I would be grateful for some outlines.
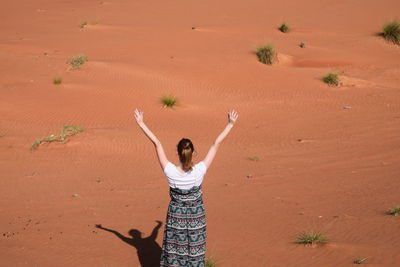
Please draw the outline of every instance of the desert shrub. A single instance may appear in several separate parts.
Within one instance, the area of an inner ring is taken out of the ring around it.
[[[302,42],[299,44],[300,48],[305,48],[305,46],[306,46],[304,42]]]
[[[264,63],[265,64],[273,64],[275,60],[276,56],[276,53],[272,45],[263,45],[258,48],[256,54],[260,62]]]
[[[68,125],[64,126],[59,134],[52,134],[48,136],[40,138],[34,141],[34,142],[31,147],[31,151],[36,149],[41,145],[39,144],[45,143],[58,142],[65,143],[69,141],[68,137],[72,136],[78,133],[83,131],[84,129],[83,127],[75,125]]]
[[[288,33],[291,29],[289,25],[285,22],[284,23],[283,22],[279,28],[280,31],[284,33]]]
[[[59,78],[54,78],[53,80],[53,84],[58,85],[62,83],[62,78],[58,77]]]
[[[259,161],[259,157],[257,156],[251,156],[246,158],[249,160],[252,161]]]
[[[83,21],[79,26],[81,28],[83,28],[88,25],[88,22],[87,21]]]
[[[360,264],[364,263],[364,261],[368,258],[366,257],[364,258],[358,258],[353,261],[354,264]]]
[[[393,216],[397,216],[400,215],[400,206],[396,206],[392,208],[389,212],[389,214]]]
[[[210,257],[208,258],[207,258],[205,263],[205,267],[216,267],[216,260],[214,258]]]
[[[329,73],[322,78],[323,82],[324,82],[330,86],[338,86],[339,84],[339,74],[337,73]]]
[[[79,54],[81,55],[76,55],[72,57],[71,58],[69,62],[73,70],[74,69],[78,69],[87,61],[87,57],[83,54]]]
[[[296,243],[300,244],[309,245],[313,245],[324,244],[328,242],[329,241],[327,237],[325,237],[322,233],[313,231],[314,230],[309,230],[311,231],[306,231],[301,233],[297,238]]]
[[[173,107],[177,102],[177,98],[175,96],[171,95],[164,95],[166,96],[162,96],[161,100],[162,104],[166,107]]]
[[[396,21],[393,21],[388,23],[383,26],[383,34],[382,34],[385,39],[394,43],[398,45],[400,45],[400,23]]]

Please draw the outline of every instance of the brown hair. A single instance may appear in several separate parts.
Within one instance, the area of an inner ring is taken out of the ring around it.
[[[192,159],[192,155],[194,151],[194,146],[190,139],[182,138],[179,142],[177,146],[178,153],[180,162],[181,162],[183,170],[186,172],[192,170],[192,164],[193,166]]]

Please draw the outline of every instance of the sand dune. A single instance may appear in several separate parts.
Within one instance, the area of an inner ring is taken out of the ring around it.
[[[159,167],[152,146],[135,125],[132,110],[137,107],[144,110],[146,123],[159,136],[171,161],[177,162],[175,147],[181,137],[191,137],[197,150],[195,161],[201,161],[209,146],[226,122],[225,112],[234,107],[240,114],[239,122],[223,145],[204,182],[204,196],[208,219],[207,255],[215,258],[220,266],[350,266],[356,258],[367,257],[366,263],[376,266],[400,266],[398,218],[384,213],[390,208],[399,204],[400,150],[400,47],[385,41],[379,34],[383,24],[399,16],[400,1],[354,1],[201,1],[84,1],[16,0],[2,4],[0,31],[0,266],[140,266],[136,249],[110,233],[94,227],[99,224],[128,236],[129,229],[137,229],[147,237],[156,225],[155,220],[164,220],[169,197],[167,184]],[[63,125],[81,125],[86,131],[71,137],[68,143],[43,144],[35,151],[30,150],[32,143],[38,138],[59,132]],[[298,234],[309,229],[323,231],[331,241],[324,246],[312,248],[293,243]],[[272,44],[278,53],[278,62],[272,66],[259,63],[254,51],[261,44]],[[341,78],[340,87],[329,87],[320,80],[327,72],[338,72]],[[68,63],[71,56],[85,54],[89,59],[80,69],[72,70]],[[175,108],[164,108],[160,102],[162,95],[175,95],[179,100]],[[294,28],[285,35],[277,29],[284,20]],[[53,85],[53,78],[62,77],[62,84]],[[162,243],[161,229],[156,241]]]

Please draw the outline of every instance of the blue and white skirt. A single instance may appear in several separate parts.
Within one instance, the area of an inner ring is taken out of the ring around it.
[[[168,210],[165,227],[160,265],[162,267],[179,267],[183,266],[192,267],[204,267],[205,263],[206,237],[206,222],[205,211],[202,196],[202,191],[201,186],[196,186],[186,190],[175,188],[170,188],[170,193],[171,199]]]

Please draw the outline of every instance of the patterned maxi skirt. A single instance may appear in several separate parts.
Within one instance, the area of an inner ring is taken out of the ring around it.
[[[175,188],[170,188],[170,194],[171,200],[168,209],[164,234],[162,252],[160,262],[160,267],[168,266],[179,267],[177,266],[198,267],[204,267],[205,261],[206,235],[206,223],[205,212],[202,197],[202,191],[201,186],[196,186],[186,190]]]

